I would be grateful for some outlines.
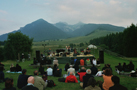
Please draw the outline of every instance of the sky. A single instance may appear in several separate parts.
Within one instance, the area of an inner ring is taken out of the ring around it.
[[[52,24],[54,24],[58,22],[65,22],[69,24],[75,24],[79,22],[87,23],[104,24],[111,24],[113,25],[127,27],[131,25],[132,23],[136,25],[137,23],[137,0],[0,0],[0,35],[14,31],[20,29],[20,27],[24,27],[26,25],[35,21],[39,19],[43,19]]]

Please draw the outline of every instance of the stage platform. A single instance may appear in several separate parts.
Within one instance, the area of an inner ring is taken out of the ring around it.
[[[74,59],[76,56],[77,60],[84,59],[85,60],[89,58],[91,61],[94,57],[94,56],[90,54],[88,55],[76,55],[78,56],[67,55],[66,57],[60,56],[54,56],[52,57],[48,56],[49,59],[52,60],[52,63],[55,58],[58,60],[59,64],[63,64],[70,63],[75,60]]]

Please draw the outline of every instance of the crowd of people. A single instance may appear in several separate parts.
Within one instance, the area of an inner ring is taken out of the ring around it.
[[[120,84],[120,79],[119,77],[112,74],[112,69],[110,64],[105,64],[105,66],[101,69],[103,70],[97,69],[97,62],[95,58],[92,60],[90,60],[90,62],[92,61],[92,66],[88,69],[85,68],[83,64],[80,63],[81,67],[81,69],[77,63],[78,60],[75,57],[74,61],[74,65],[67,63],[66,64],[64,67],[64,71],[66,71],[67,76],[63,79],[65,79],[64,82],[67,83],[76,83],[80,82],[80,86],[85,90],[128,90],[127,88],[121,85]],[[62,71],[63,69],[59,68],[59,64],[57,59],[55,57],[55,60],[53,60],[53,68],[50,66],[47,67],[46,72],[41,64],[39,68],[39,69],[34,71],[33,74],[34,75],[26,75],[27,71],[26,69],[22,69],[20,65],[18,63],[15,68],[12,63],[10,69],[14,67],[15,71],[14,69],[15,72],[22,71],[22,75],[21,73],[18,77],[17,84],[18,89],[25,90],[32,90],[30,89],[38,90],[42,90],[46,88],[48,84],[48,76],[52,76],[61,78],[62,76]],[[13,79],[9,78],[4,78],[4,72],[3,74],[4,66],[0,61],[0,80],[1,82],[5,82],[5,88],[2,90],[15,90],[17,89],[13,87]],[[120,62],[118,66],[115,67],[120,71],[130,71],[134,70],[134,65],[131,61],[126,67],[124,62],[123,66],[122,67]],[[97,76],[101,77],[103,78],[103,82],[101,81],[96,81],[94,77],[96,77]],[[137,74],[137,70],[136,68],[135,74],[130,76],[136,76]],[[79,78],[79,79],[76,77],[77,75]],[[89,61],[89,59],[87,60]],[[12,73],[12,70],[11,71]]]

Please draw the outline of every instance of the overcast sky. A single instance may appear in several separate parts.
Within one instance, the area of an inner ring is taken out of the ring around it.
[[[131,23],[137,24],[137,0],[0,0],[0,35],[16,30],[17,30],[21,27],[24,27],[25,25],[37,20],[41,18],[52,24],[59,22],[66,22],[69,24],[75,24],[79,22],[88,23],[105,24],[109,24],[126,27],[131,25]]]

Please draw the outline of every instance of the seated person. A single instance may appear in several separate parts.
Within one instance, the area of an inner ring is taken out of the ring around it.
[[[15,72],[16,71],[16,67],[15,69],[14,64],[11,64],[10,68],[10,72]]]
[[[85,67],[81,67],[80,73],[81,72],[86,72],[86,68]]]
[[[69,64],[70,63],[66,63],[65,68],[65,70],[66,72],[69,67],[70,69]]]
[[[118,66],[115,66],[116,70],[119,70],[121,73],[122,69],[121,63],[119,63]]]
[[[70,72],[70,75],[66,77],[65,83],[72,82],[78,83],[78,82],[77,78],[73,75],[73,72]]]
[[[71,71],[75,77],[75,70],[71,64],[70,67],[67,71],[67,74],[68,76]]]
[[[98,71],[95,76],[102,76],[103,71],[99,71],[101,70],[99,68]]]
[[[33,64],[36,65],[37,65],[38,61],[37,62],[36,58],[33,58]]]
[[[15,68],[16,70],[14,71],[19,72],[17,71],[22,71],[22,69],[20,65],[18,64],[17,63]]]
[[[76,62],[75,65],[72,67],[76,70],[74,71],[79,71],[79,66]]]
[[[85,72],[78,72],[76,73],[80,76],[79,77],[80,82],[83,82],[83,76],[87,73]]]
[[[93,75],[97,75],[96,74],[98,71],[94,64],[93,63],[91,68],[90,68],[92,72],[91,74]]]
[[[77,59],[75,56],[74,61],[74,65],[76,63]]]
[[[90,64],[90,59],[88,57],[86,60],[86,65],[90,65],[91,63]]]
[[[53,65],[55,65],[55,63],[58,67],[59,63],[58,65],[58,60],[55,58],[53,61]]]
[[[42,77],[42,79],[46,82],[47,79],[47,75],[43,74]]]
[[[93,58],[92,62],[96,67],[97,63],[96,58]]]
[[[55,72],[54,76],[59,77],[61,77],[62,73],[62,69],[57,69]]]
[[[98,57],[97,62],[97,66],[100,66],[100,59]]]
[[[134,65],[131,60],[130,63],[129,62],[128,67],[129,71],[135,70],[134,69]]]
[[[4,74],[3,69],[4,71],[4,66],[0,61],[0,82],[4,82]]]
[[[81,59],[80,61],[80,65],[83,66],[84,66],[85,62],[84,64],[84,59]]]
[[[53,75],[54,75],[58,68],[56,63],[53,68]]]
[[[120,84],[120,78],[117,76],[112,76],[111,79],[114,84],[113,86],[108,89],[111,90],[129,90],[127,88],[121,85]]]
[[[125,62],[124,61],[122,68],[123,71],[126,72],[130,72],[130,70],[128,68],[128,64],[127,66]]]
[[[13,79],[8,79],[10,78],[6,79],[5,84],[5,88],[2,90],[16,90],[15,86],[14,88],[13,85]]]
[[[42,67],[41,63],[38,71],[41,73],[42,76],[44,73],[44,67]]]
[[[102,89],[98,86],[96,86],[96,80],[92,77],[90,77],[87,84],[87,88],[86,86],[84,90],[100,90]]]
[[[49,76],[53,75],[53,70],[50,65],[49,67],[48,65],[47,74]]]
[[[130,76],[133,77],[137,77],[137,68],[136,71],[131,71],[130,74],[131,72]]]

